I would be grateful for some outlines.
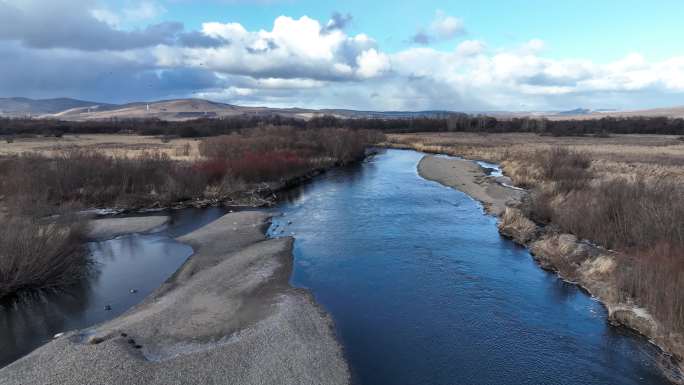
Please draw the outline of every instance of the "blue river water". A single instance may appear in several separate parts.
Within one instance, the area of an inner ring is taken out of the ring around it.
[[[463,193],[420,178],[415,169],[422,154],[412,151],[388,150],[359,165],[332,170],[301,187],[290,191],[276,209],[285,215],[274,218],[270,231],[271,236],[295,235],[293,285],[310,289],[323,308],[331,314],[356,384],[493,384],[668,384],[655,364],[660,352],[637,334],[607,325],[605,309],[577,288],[538,268],[527,251],[498,235],[495,218],[485,215],[481,206]],[[225,214],[224,208],[171,210],[172,223],[156,234],[133,234],[88,244],[96,263],[94,273],[81,284],[64,291],[40,294],[34,297],[0,302],[0,368],[53,338],[54,333],[83,328],[113,318],[136,304],[168,278],[192,253],[191,248],[172,240]]]
[[[293,285],[310,289],[318,302],[331,314],[353,374],[354,382],[360,384],[531,384],[668,384],[656,365],[658,350],[642,338],[626,330],[608,326],[604,307],[578,288],[539,268],[526,250],[499,236],[495,218],[485,215],[481,206],[463,193],[421,178],[415,168],[423,154],[411,151],[389,150],[357,166],[335,170],[292,192],[277,209],[285,215],[274,218],[271,236],[295,235],[295,266],[291,281]]]

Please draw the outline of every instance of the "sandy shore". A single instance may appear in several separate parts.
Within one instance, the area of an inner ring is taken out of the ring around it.
[[[493,215],[499,216],[504,212],[506,205],[520,200],[525,192],[503,186],[497,182],[497,178],[487,176],[482,168],[473,161],[429,155],[421,159],[418,165],[418,172],[425,179],[436,181],[446,186],[460,190],[482,203],[486,211]]]
[[[89,222],[88,237],[94,239],[108,239],[116,237],[123,234],[151,232],[169,223],[170,217],[166,216],[145,216],[143,217],[113,218],[105,218],[92,220]]]
[[[292,238],[267,239],[263,233],[268,225],[268,215],[260,212],[241,212],[227,215],[177,240],[194,247],[195,254],[165,283],[141,303],[119,317],[90,329],[70,332],[39,348],[27,356],[0,370],[0,384],[343,384],[349,383],[350,375],[328,316],[318,308],[308,292],[290,287],[288,283],[292,267]]]

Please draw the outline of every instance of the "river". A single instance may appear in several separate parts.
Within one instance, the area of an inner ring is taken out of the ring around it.
[[[576,287],[539,268],[526,250],[499,235],[494,218],[484,214],[482,206],[463,193],[421,178],[415,169],[422,154],[412,151],[388,150],[358,165],[335,169],[286,194],[269,231],[270,236],[294,235],[294,267],[291,284],[309,289],[323,309],[330,313],[357,384],[669,384],[655,364],[659,351],[642,338],[626,330],[607,325],[605,308]],[[54,333],[85,327],[114,317],[140,301],[178,268],[191,253],[190,247],[174,242],[173,237],[184,234],[224,214],[220,209],[174,211],[172,224],[159,234],[130,235],[88,244],[98,264],[96,274],[70,294],[56,293],[0,306],[0,367],[49,340]]]
[[[355,382],[361,384],[607,384],[669,384],[654,363],[659,351],[643,339],[626,330],[608,326],[604,307],[578,288],[539,268],[527,250],[498,235],[495,218],[484,214],[482,206],[463,193],[423,179],[417,174],[416,165],[423,155],[413,151],[389,150],[359,166],[334,170],[292,193],[289,200],[278,208],[285,216],[273,218],[272,235],[295,235],[295,266],[291,283],[311,290],[317,300],[332,316],[352,370]]]

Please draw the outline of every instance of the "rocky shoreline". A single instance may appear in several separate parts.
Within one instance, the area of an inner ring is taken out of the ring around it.
[[[418,165],[418,172],[422,177],[462,191],[481,202],[488,213],[499,217],[498,229],[501,234],[528,248],[533,257],[543,269],[555,272],[560,278],[578,285],[603,304],[608,312],[608,322],[614,325],[626,327],[644,336],[663,351],[663,356],[659,363],[666,375],[675,383],[684,383],[684,364],[681,359],[684,355],[684,336],[667,330],[646,310],[636,304],[622,301],[619,297],[614,272],[617,261],[615,253],[585,241],[577,239],[574,235],[557,233],[552,230],[542,228],[529,219],[517,208],[524,193],[519,190],[504,187],[493,177],[488,177],[482,168],[472,161],[460,159],[426,155]]]
[[[267,239],[265,232],[269,224],[269,215],[261,212],[246,211],[229,214],[176,240],[193,246],[194,253],[177,272],[142,302],[119,317],[84,330],[68,332],[0,370],[0,384],[175,384],[198,383],[247,384],[348,384],[350,380],[349,370],[335,335],[331,319],[317,305],[307,291],[291,287],[288,283],[292,268],[292,237]],[[98,224],[99,234],[116,234],[123,218],[114,218]],[[164,222],[163,216],[136,226],[150,230]]]

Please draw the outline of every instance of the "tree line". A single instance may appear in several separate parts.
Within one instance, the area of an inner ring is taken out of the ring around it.
[[[606,117],[598,119],[572,120],[553,120],[531,117],[499,118],[492,116],[452,113],[445,117],[385,118],[342,118],[326,115],[307,120],[279,115],[243,115],[211,119],[201,119],[185,121],[166,121],[155,119],[116,119],[78,122],[42,119],[12,118],[0,118],[0,136],[8,138],[25,135],[60,136],[66,134],[123,133],[145,135],[163,135],[179,137],[204,137],[228,134],[250,128],[268,126],[286,126],[300,129],[339,128],[374,130],[390,133],[415,132],[466,132],[499,133],[531,132],[543,135],[568,136],[623,134],[657,134],[684,135],[684,119],[663,117]]]

